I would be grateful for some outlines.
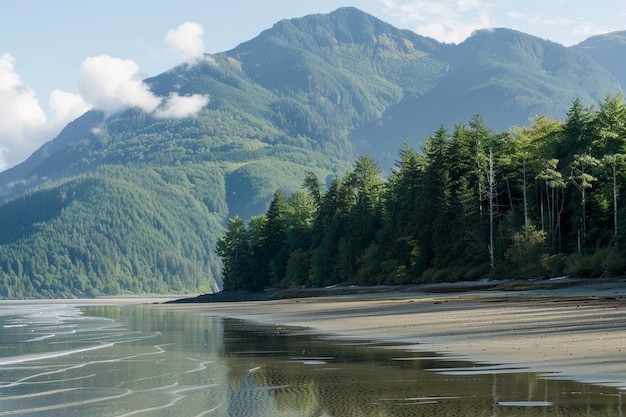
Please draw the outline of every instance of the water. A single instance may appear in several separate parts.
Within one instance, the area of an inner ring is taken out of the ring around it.
[[[622,394],[616,389],[559,380],[504,366],[483,366],[430,353],[409,351],[403,346],[363,341],[343,341],[310,333],[301,329],[257,325],[236,320],[216,318],[152,307],[91,306],[27,303],[6,303],[0,306],[0,416],[273,416],[560,416],[623,416]]]

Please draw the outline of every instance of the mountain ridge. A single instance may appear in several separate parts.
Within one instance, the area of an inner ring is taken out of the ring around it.
[[[618,31],[605,34],[593,36],[578,44],[573,46],[572,48],[594,58],[597,62],[605,67],[614,74],[623,86],[626,86],[626,31]]]
[[[325,182],[345,172],[358,154],[371,153],[388,173],[403,142],[418,146],[442,124],[450,129],[479,112],[495,130],[506,130],[514,125],[526,125],[531,117],[547,114],[562,119],[575,97],[589,105],[622,89],[619,81],[597,62],[581,52],[509,29],[479,31],[459,45],[445,44],[392,26],[355,8],[343,8],[331,13],[283,20],[251,40],[194,64],[183,64],[144,81],[157,96],[202,94],[210,97],[209,103],[195,116],[182,119],[162,119],[132,108],[107,116],[94,110],[80,117],[21,164],[0,173],[1,223],[12,237],[0,244],[0,297],[116,294],[132,291],[215,291],[219,286],[219,263],[213,248],[229,217],[238,216],[248,219],[265,211],[276,189],[281,188],[288,194],[298,190],[309,171]],[[107,192],[122,197],[123,210],[108,203]],[[69,286],[73,279],[81,285]]]

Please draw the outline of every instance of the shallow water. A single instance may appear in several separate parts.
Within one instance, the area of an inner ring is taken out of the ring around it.
[[[325,416],[623,416],[622,394],[616,389],[558,380],[506,366],[481,365],[429,353],[408,351],[405,347],[365,341],[344,341],[313,334],[302,329],[267,326],[151,307],[86,306],[33,303],[0,303],[0,416]]]

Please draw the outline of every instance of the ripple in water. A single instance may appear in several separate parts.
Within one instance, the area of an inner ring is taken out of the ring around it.
[[[526,416],[563,415],[571,416],[606,415],[623,415],[621,393],[614,389],[557,380],[507,366],[473,364],[459,358],[446,358],[436,354],[405,349],[401,346],[365,341],[349,343],[295,329],[255,325],[241,321],[209,317],[148,306],[135,307],[38,304],[0,303],[0,416],[107,416],[273,416],[411,416],[418,415],[459,416],[479,415],[502,416],[514,413]]]

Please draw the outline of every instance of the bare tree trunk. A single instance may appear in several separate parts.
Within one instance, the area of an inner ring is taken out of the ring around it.
[[[490,265],[493,270],[495,266],[494,230],[495,206],[495,197],[496,192],[495,187],[495,177],[493,161],[493,150],[490,146],[489,155],[489,162],[488,185],[489,209],[490,233],[489,243]]]
[[[617,238],[618,232],[618,220],[617,197],[617,186],[616,175],[617,171],[616,168],[616,164],[614,164],[612,168],[613,170],[613,204],[614,226],[614,237]]]
[[[524,214],[524,218],[525,222],[524,222],[526,230],[528,230],[528,216],[527,195],[527,188],[526,167],[526,160],[524,160],[523,165],[523,194]]]

